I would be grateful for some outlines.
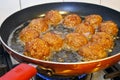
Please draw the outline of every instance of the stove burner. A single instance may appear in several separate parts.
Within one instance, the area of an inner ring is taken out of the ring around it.
[[[69,77],[63,76],[46,76],[40,73],[37,73],[36,78],[35,76],[35,80],[86,80],[87,74],[83,74],[78,76],[67,76]]]

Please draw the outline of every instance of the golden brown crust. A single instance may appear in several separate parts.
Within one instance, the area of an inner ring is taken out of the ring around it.
[[[91,26],[87,24],[83,23],[82,23],[77,26],[76,27],[74,32],[85,35],[87,38],[88,38],[94,34],[95,33],[95,29]]]
[[[45,19],[49,25],[54,25],[55,26],[59,24],[63,18],[61,14],[60,15],[59,11],[55,10],[51,10],[47,12],[45,16]]]
[[[117,24],[112,21],[104,21],[106,22],[102,22],[99,27],[99,29],[98,27],[99,31],[108,33],[109,34],[113,36],[117,36],[118,32],[118,28]]]
[[[81,23],[82,19],[80,18],[81,17],[76,14],[71,14],[66,16],[65,17],[63,23],[66,27],[70,28],[74,28],[79,24]]]
[[[77,33],[70,33],[66,35],[65,41],[66,47],[76,51],[81,47],[86,44],[88,43],[86,42],[88,42],[86,37],[84,35]]]
[[[89,42],[88,44],[80,48],[78,52],[79,55],[83,56],[84,60],[88,60],[86,61],[90,60],[94,60],[101,59],[107,57],[107,55],[106,51],[104,51],[101,45],[94,43]]]
[[[46,42],[39,38],[37,38],[31,41],[32,42],[27,42],[25,46],[25,50],[24,55],[28,56],[39,59],[46,59],[50,54],[50,49],[47,43],[48,42]]]
[[[92,26],[96,29],[100,24],[102,21],[102,17],[100,15],[96,14],[93,14],[86,16],[84,22]]]
[[[112,48],[113,48],[114,45],[113,38],[112,36],[104,32],[97,32],[92,36],[91,41],[94,42],[95,42],[102,46],[104,49],[104,50],[108,50]]]
[[[32,28],[38,31],[39,33],[47,31],[49,27],[48,26],[48,25],[44,19],[45,18],[36,18],[38,19],[34,19],[29,23],[28,27]]]
[[[24,43],[28,42],[34,39],[39,37],[39,32],[36,31],[36,30],[26,27],[23,29],[22,30],[19,35],[19,39]]]
[[[45,34],[42,36],[42,38],[43,40],[47,42],[48,42],[49,46],[51,47],[51,51],[57,51],[61,50],[61,49],[63,45],[63,40],[60,35],[58,35],[54,33],[49,32]]]

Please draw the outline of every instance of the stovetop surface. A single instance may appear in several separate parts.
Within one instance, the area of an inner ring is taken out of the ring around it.
[[[107,77],[109,77],[112,76],[118,72],[120,73],[120,64],[115,64],[115,65],[108,68],[104,70],[89,74],[88,73],[86,78],[83,74],[82,77],[84,78],[81,78],[81,76],[78,76],[67,78],[62,79],[61,77],[47,77],[43,75],[41,77],[41,74],[39,74],[39,71],[35,77],[31,78],[31,80],[57,80],[55,79],[60,80],[120,80],[120,74],[118,74],[118,76],[111,79]],[[6,51],[5,52],[3,48],[0,44],[0,76],[4,75],[4,74],[14,67],[16,65],[13,65],[11,59],[9,55]],[[110,74],[111,73],[113,74]],[[108,75],[109,74],[111,75]]]

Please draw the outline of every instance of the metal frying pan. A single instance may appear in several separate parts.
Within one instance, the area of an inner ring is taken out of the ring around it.
[[[44,13],[51,10],[58,10],[63,11],[70,12],[78,14],[82,16],[85,16],[91,14],[98,14],[102,16],[103,18],[103,20],[113,20],[116,24],[117,22],[119,29],[120,27],[120,17],[119,19],[120,13],[116,11],[109,8],[98,5],[92,4],[83,3],[73,2],[60,2],[58,3],[53,3],[38,5],[27,8],[17,12],[6,19],[3,23],[0,29],[0,39],[3,45],[5,50],[17,60],[20,62],[24,62],[36,64],[40,66],[41,70],[41,71],[45,72],[43,71],[49,72],[53,75],[62,75],[66,76],[75,75],[79,75],[81,74],[94,72],[99,70],[104,69],[114,64],[119,61],[120,61],[120,42],[119,38],[116,42],[116,45],[112,53],[110,53],[109,57],[102,59],[90,61],[82,62],[72,62],[70,63],[66,62],[64,63],[60,62],[56,62],[40,60],[33,58],[25,56],[24,55],[17,52],[10,47],[9,47],[7,43],[9,36],[13,30],[21,24],[34,18],[35,18]],[[120,30],[118,35],[119,37],[120,35]]]

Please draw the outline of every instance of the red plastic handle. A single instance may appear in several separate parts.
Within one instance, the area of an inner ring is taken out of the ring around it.
[[[34,76],[37,72],[36,68],[34,68],[34,67],[24,63],[21,63],[21,64],[17,66],[4,75],[1,77],[0,76],[0,80],[30,80],[30,78]]]

